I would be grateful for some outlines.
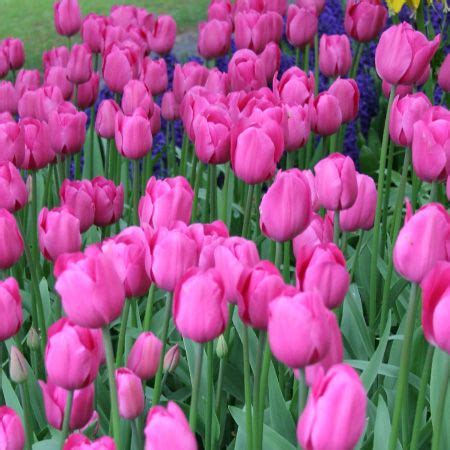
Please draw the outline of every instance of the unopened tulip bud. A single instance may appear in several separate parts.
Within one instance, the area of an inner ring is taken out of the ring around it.
[[[217,341],[216,349],[216,353],[219,359],[222,359],[227,355],[228,351],[228,346],[226,341],[223,335],[220,335]]]
[[[18,348],[12,345],[10,353],[10,379],[14,382],[18,384],[22,383],[26,381],[28,377],[28,369],[25,358]]]
[[[174,372],[177,367],[179,363],[180,355],[179,348],[178,344],[176,344],[170,348],[165,354],[163,367],[165,372],[169,372],[170,373]]]
[[[40,339],[39,335],[37,331],[34,327],[31,327],[28,333],[27,338],[27,344],[30,349],[35,351],[39,349],[39,345]]]

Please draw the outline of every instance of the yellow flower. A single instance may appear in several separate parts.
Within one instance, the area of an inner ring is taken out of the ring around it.
[[[400,12],[401,9],[405,3],[410,7],[416,11],[420,3],[420,0],[387,0],[387,3],[390,10],[396,14]]]

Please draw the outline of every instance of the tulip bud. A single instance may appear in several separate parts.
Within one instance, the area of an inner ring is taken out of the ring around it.
[[[220,359],[224,359],[228,352],[228,347],[227,343],[223,334],[218,337],[216,347],[216,353],[218,358]]]
[[[312,43],[317,32],[318,28],[318,17],[314,10],[302,8],[295,5],[290,5],[288,9],[286,27],[286,35],[290,44],[297,48],[303,48],[307,45]]]
[[[177,25],[174,19],[169,15],[161,15],[156,20],[152,30],[148,34],[148,43],[151,50],[161,55],[169,53],[172,49],[175,43],[177,29]]]
[[[127,368],[120,368],[116,370],[115,374],[117,389],[118,403],[120,416],[128,420],[132,420],[138,417],[144,411],[144,394],[141,379]]]
[[[143,70],[141,75],[141,79],[145,84],[147,88],[153,96],[163,94],[167,90],[168,82],[168,76],[167,65],[166,61],[162,57],[156,60],[146,57],[143,62]]]
[[[58,0],[54,5],[54,21],[56,30],[58,34],[66,36],[71,36],[75,34],[80,30],[81,24],[81,13],[79,5],[77,0]]]
[[[321,93],[314,99],[313,106],[310,110],[311,112],[311,129],[317,134],[324,136],[329,136],[337,132],[343,122],[342,119],[342,110],[338,98],[327,91]]]
[[[31,327],[28,333],[27,338],[27,344],[30,349],[31,350],[35,351],[39,349],[40,345],[40,337],[37,331],[34,327]]]
[[[320,39],[319,60],[319,66],[322,73],[327,77],[334,78],[338,76],[346,76],[351,68],[352,60],[350,41],[346,35],[329,35],[323,34]]]
[[[199,23],[198,48],[199,54],[206,59],[216,58],[225,55],[230,50],[232,27],[228,21],[222,21],[215,19],[208,21]]]
[[[174,344],[166,353],[164,359],[164,366],[163,364],[164,371],[171,373],[175,371],[178,366],[180,357],[180,353],[178,344]]]
[[[25,358],[18,348],[12,345],[10,352],[10,378],[14,383],[20,384],[26,381],[28,377],[28,369],[27,364]]]
[[[115,132],[115,118],[117,113],[120,109],[119,105],[113,100],[107,99],[100,103],[96,117],[95,126],[96,132],[102,137],[108,139],[114,138]]]

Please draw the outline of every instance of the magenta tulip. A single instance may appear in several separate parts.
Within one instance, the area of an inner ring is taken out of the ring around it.
[[[12,82],[6,81],[0,81],[0,113],[5,112],[9,112],[14,115],[17,114],[18,108],[18,96],[15,87]]]
[[[199,54],[206,59],[212,59],[226,55],[230,49],[232,28],[229,22],[213,19],[207,22],[199,22],[199,29],[198,41],[197,45]]]
[[[119,105],[113,100],[107,99],[101,102],[99,106],[98,111],[96,116],[95,127],[97,133],[104,138],[109,139],[114,138],[115,132],[115,118],[117,113],[120,109]]]
[[[66,67],[68,63],[70,55],[70,52],[68,48],[64,46],[60,46],[47,51],[43,51],[42,60],[44,71],[48,69],[51,66],[55,66]]]
[[[306,143],[310,134],[310,126],[309,107],[306,105],[302,106],[298,105],[293,105],[283,104],[283,126],[285,146],[287,151],[294,151],[304,146]]]
[[[23,322],[22,305],[22,299],[17,281],[14,278],[10,277],[0,282],[0,310],[2,318],[2,321],[0,325],[0,342],[15,336],[21,327]]]
[[[267,85],[265,66],[263,60],[256,55],[253,51],[246,49],[242,49],[235,52],[228,65],[228,72],[230,79],[230,84],[233,91],[243,90],[248,91],[254,90]]]
[[[20,39],[10,37],[2,41],[2,46],[7,55],[10,67],[13,70],[17,70],[21,68],[24,64],[25,60],[25,53],[23,41]]]
[[[80,110],[86,109],[94,105],[96,101],[98,96],[100,80],[99,75],[95,72],[93,72],[90,79],[86,82],[78,85],[77,101],[77,105]]]
[[[0,208],[4,208],[11,212],[17,211],[24,207],[28,200],[28,192],[24,181],[18,169],[10,161],[2,161],[0,164]]]
[[[347,123],[353,121],[357,116],[359,108],[360,93],[356,81],[352,79],[343,79],[339,78],[332,83],[327,92],[337,98],[342,116],[342,123]]]
[[[124,192],[122,184],[116,186],[113,181],[105,179],[104,177],[99,176],[92,179],[92,185],[94,189],[94,195],[95,211],[94,224],[98,226],[106,226],[116,222],[119,220],[122,214],[124,205]]]
[[[155,21],[152,29],[147,36],[150,49],[155,52],[161,55],[165,55],[171,51],[175,42],[177,30],[177,24],[171,15],[160,15]]]
[[[66,101],[71,99],[74,89],[74,85],[67,77],[67,71],[66,67],[56,66],[50,66],[45,70],[44,77],[44,86],[54,86],[60,89],[64,99]]]
[[[314,37],[318,30],[318,17],[314,10],[303,8],[292,4],[288,7],[286,27],[286,36],[289,43],[294,47],[303,49],[306,45],[310,45],[313,41]]]
[[[117,390],[119,413],[122,418],[132,420],[138,417],[143,412],[145,400],[141,379],[129,369],[125,368],[120,368],[116,370],[115,375]]]
[[[29,70],[21,69],[17,74],[15,84],[16,91],[19,99],[27,90],[36,90],[40,85],[40,73],[38,69],[33,70]]]
[[[380,34],[384,27],[387,19],[387,10],[383,3],[379,0],[364,0],[360,1],[354,0],[348,0],[345,12],[344,26],[346,33],[358,42],[368,42],[375,39]]]
[[[70,54],[69,60],[67,66],[67,78],[75,84],[81,84],[87,82],[91,78],[92,72],[92,54],[90,48],[85,44],[75,44],[72,48]]]
[[[13,266],[20,258],[24,250],[24,242],[15,218],[7,209],[0,209],[0,246],[1,250],[0,255],[0,269],[4,270]]]
[[[74,36],[80,29],[82,20],[80,8],[77,0],[59,0],[54,3],[54,22],[57,33],[64,36]]]
[[[83,21],[81,28],[81,36],[85,44],[90,48],[91,52],[96,53],[101,53],[104,48],[104,39],[105,31],[108,18],[91,13],[86,16]]]
[[[143,62],[143,71],[142,69],[141,79],[145,84],[152,95],[158,95],[162,94],[167,90],[168,84],[168,74],[166,61],[162,58],[156,59],[145,58]]]
[[[314,247],[321,244],[326,244],[333,241],[333,223],[328,215],[322,218],[320,215],[313,213],[311,219],[309,226],[304,231],[294,238],[293,243],[293,247],[294,255],[296,259],[305,252],[304,247]]]
[[[91,442],[85,435],[79,434],[71,434],[65,442],[62,450],[116,450],[116,446],[114,440],[108,436],[102,437],[96,440]]]
[[[450,56],[448,55],[447,55],[439,70],[438,75],[438,83],[442,90],[446,92],[450,92]]]
[[[15,166],[20,167],[23,162],[25,154],[25,147],[24,136],[21,129],[17,123],[12,120],[8,121],[0,121],[0,149],[1,159],[4,161],[11,161]]]
[[[162,117],[166,120],[173,121],[179,118],[179,106],[175,98],[173,91],[166,91],[162,97],[161,110]]]
[[[25,432],[19,416],[14,410],[6,406],[0,406],[0,446],[6,450],[23,450],[25,443]]]
[[[158,368],[163,345],[161,341],[151,332],[142,332],[139,336],[131,348],[127,361],[127,367],[130,369],[143,380],[149,380],[155,376]]]
[[[266,81],[268,85],[273,80],[275,73],[279,72],[281,61],[281,51],[280,47],[277,43],[273,42],[269,42],[259,56],[259,57],[263,64],[266,77]],[[208,87],[208,82],[205,86]]]
[[[175,67],[173,83],[173,91],[178,104],[182,101],[185,94],[194,86],[203,86],[206,81],[208,74],[208,69],[197,62],[193,61],[182,65],[177,64]]]
[[[346,35],[329,35],[323,34],[320,39],[319,58],[319,64],[320,70],[326,77],[335,78],[338,76],[346,76],[351,68],[352,60],[350,41]]]

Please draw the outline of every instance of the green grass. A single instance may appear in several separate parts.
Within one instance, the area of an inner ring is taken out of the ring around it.
[[[53,0],[1,0],[0,25],[0,39],[10,36],[21,38],[24,42],[27,56],[26,68],[41,67],[41,56],[43,51],[57,45],[66,45],[68,40],[56,34],[53,22]],[[209,1],[205,0],[196,0],[188,2],[177,0],[78,0],[84,15],[93,12],[100,14],[107,14],[113,4],[134,4],[141,7],[146,7],[149,11],[157,14],[170,13],[178,23],[178,33],[190,29],[195,28],[198,21],[204,19]]]

